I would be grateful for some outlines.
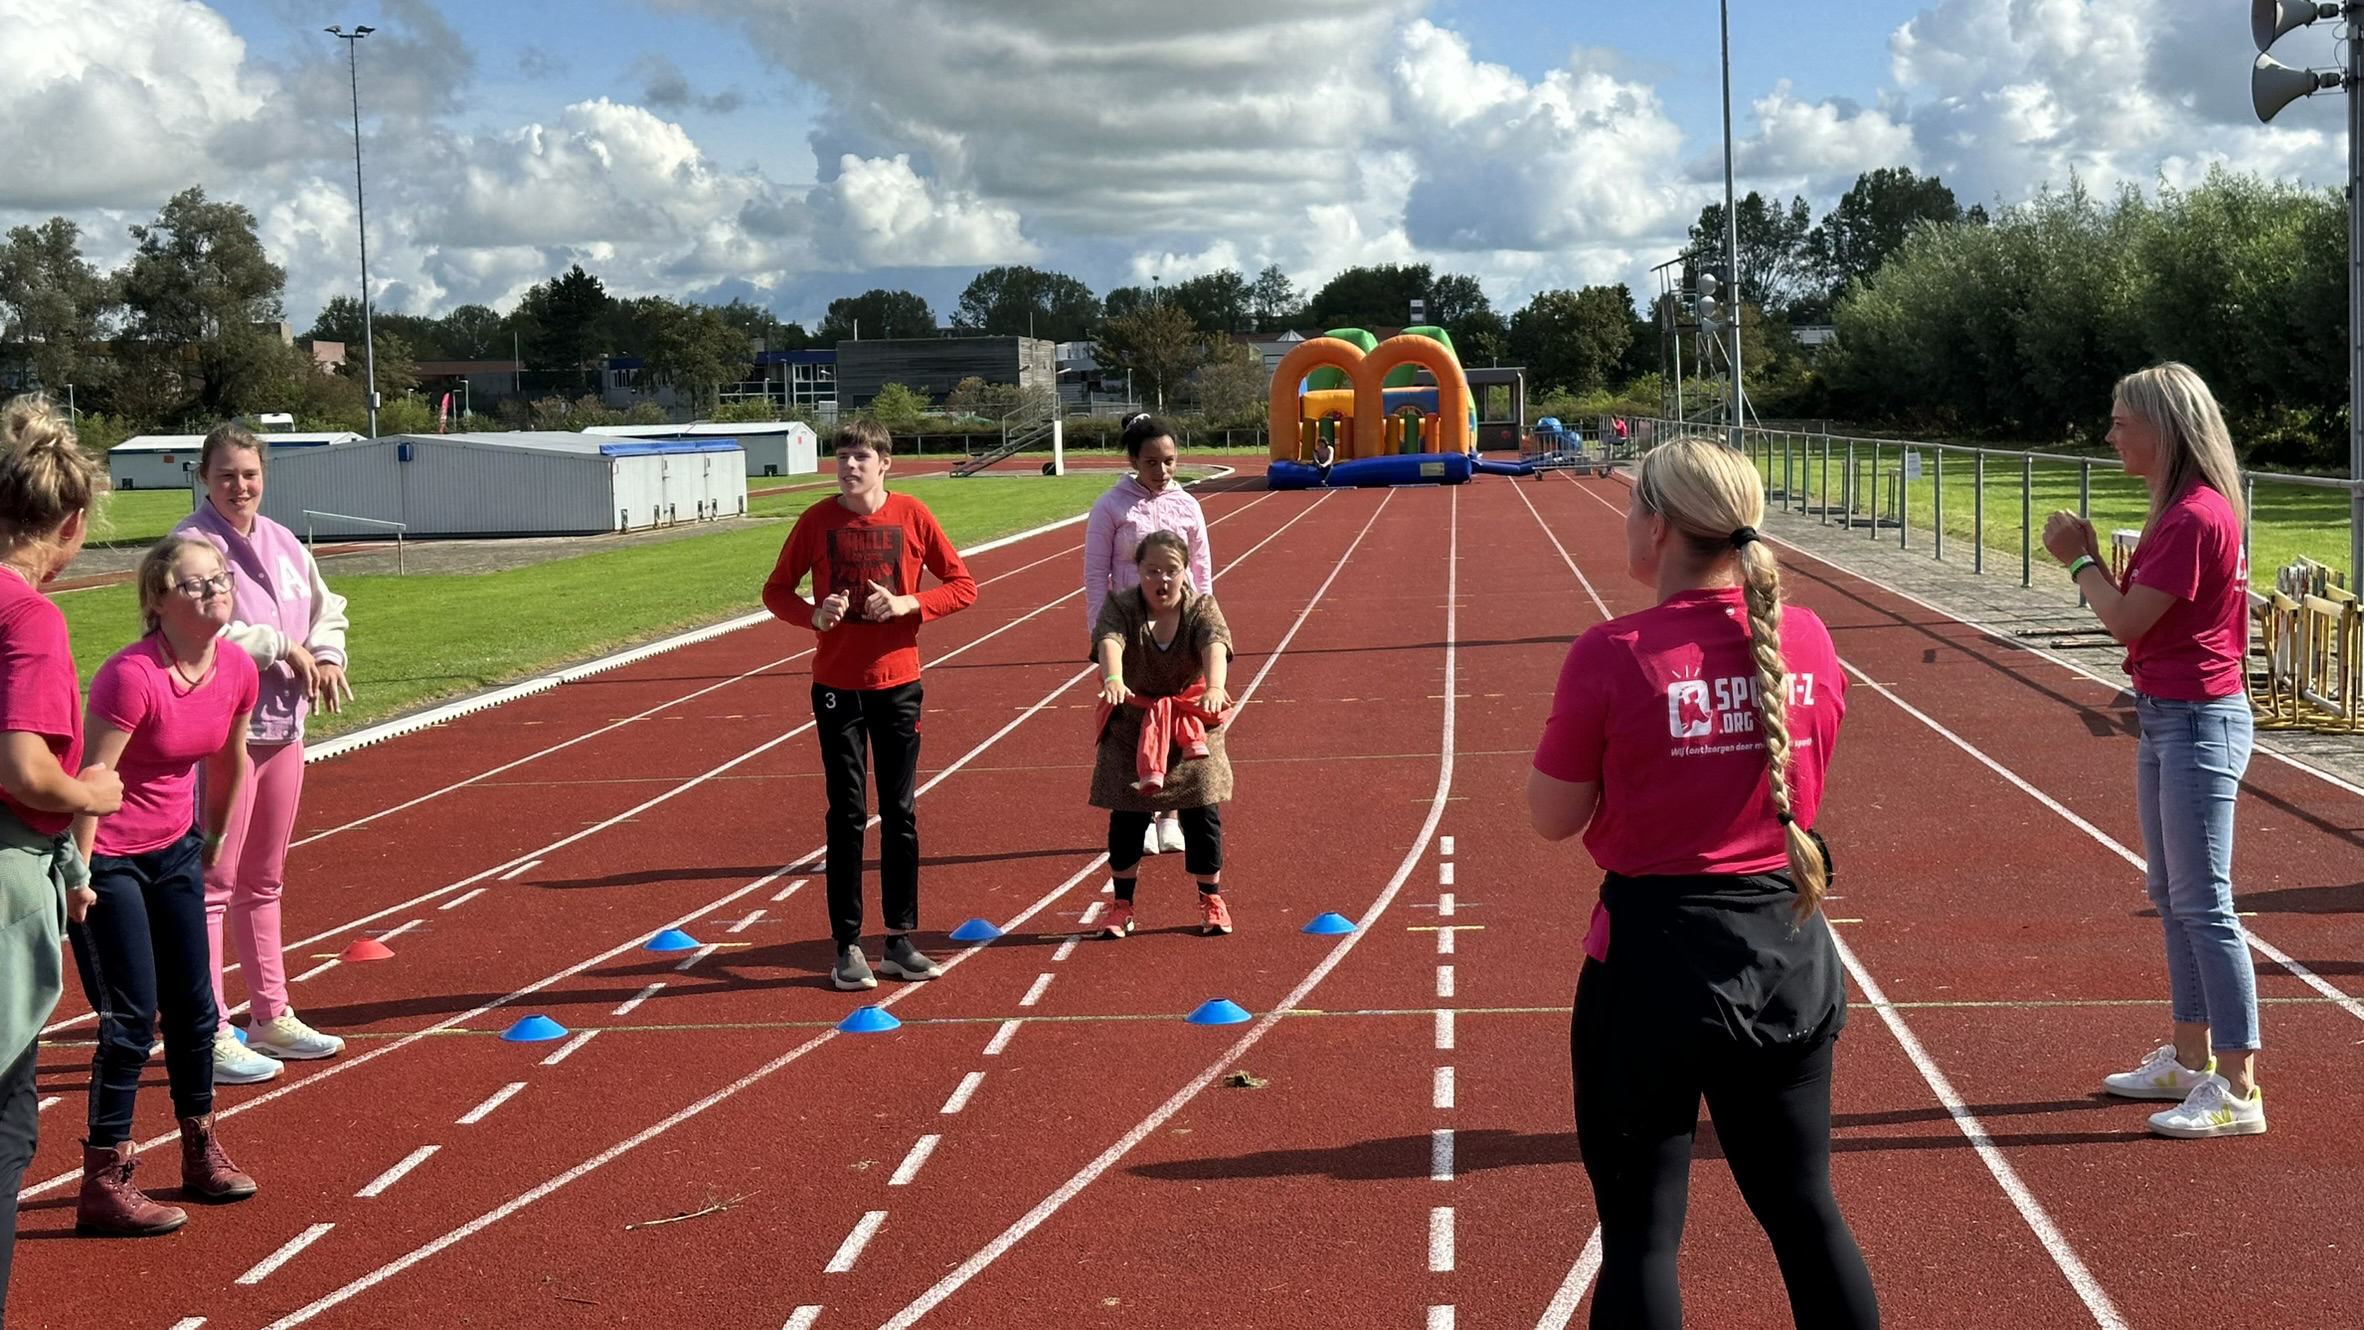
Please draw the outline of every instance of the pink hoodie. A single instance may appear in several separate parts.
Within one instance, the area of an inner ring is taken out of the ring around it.
[[[1212,594],[1211,556],[1204,513],[1195,497],[1177,483],[1154,493],[1129,474],[1097,500],[1088,518],[1085,546],[1084,581],[1087,634],[1097,625],[1100,610],[1109,593],[1138,586],[1140,578],[1132,557],[1142,538],[1161,528],[1184,536],[1189,551],[1187,575],[1190,584],[1199,594]]]
[[[279,744],[302,739],[309,700],[292,666],[286,663],[292,644],[303,644],[321,663],[345,665],[346,599],[327,588],[310,553],[288,528],[258,514],[251,537],[242,535],[201,495],[194,512],[174,529],[199,535],[221,551],[234,579],[233,618],[221,633],[224,640],[246,651],[259,671],[259,695],[250,719],[249,742]]]

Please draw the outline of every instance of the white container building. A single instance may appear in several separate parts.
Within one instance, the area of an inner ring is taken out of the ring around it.
[[[108,451],[109,476],[115,488],[123,490],[142,489],[189,488],[197,483],[197,464],[204,434],[136,435]],[[268,433],[256,435],[266,444],[272,464],[299,451],[346,444],[363,437],[352,432],[319,432],[315,433]]]
[[[742,450],[734,440],[642,440],[553,432],[390,436],[274,459],[263,502],[264,513],[297,532],[344,538],[389,536],[396,528],[413,537],[601,534],[745,514],[746,488]]]
[[[624,425],[590,427],[586,433],[610,437],[650,440],[666,439],[736,440],[744,450],[746,473],[750,478],[817,474],[818,468],[817,436],[810,426],[798,421],[781,422],[702,423],[646,426]]]

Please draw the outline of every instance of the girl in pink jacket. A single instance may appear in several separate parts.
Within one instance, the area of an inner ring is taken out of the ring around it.
[[[266,453],[260,440],[239,425],[225,423],[206,437],[199,456],[206,497],[176,529],[198,535],[220,550],[234,580],[232,617],[221,638],[253,659],[261,678],[249,728],[250,781],[231,812],[218,857],[204,874],[213,982],[221,1023],[215,1042],[215,1080],[226,1085],[263,1081],[279,1075],[282,1059],[324,1059],[343,1051],[343,1041],[305,1026],[289,1004],[281,923],[283,866],[302,791],[304,717],[315,702],[332,713],[351,695],[345,680],[346,601],[326,587],[310,554],[290,530],[260,514]],[[231,1031],[222,982],[225,926],[241,957],[251,1006],[245,1045]]]

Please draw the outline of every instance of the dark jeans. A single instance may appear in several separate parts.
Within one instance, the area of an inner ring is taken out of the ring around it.
[[[1743,1045],[1696,1026],[1651,1032],[1619,1027],[1621,1005],[1610,999],[1610,966],[1587,960],[1580,974],[1572,1032],[1579,1146],[1596,1198],[1604,1255],[1590,1318],[1593,1330],[1676,1330],[1682,1323],[1676,1261],[1686,1214],[1689,1172],[1700,1101],[1705,1098],[1721,1148],[1743,1197],[1772,1242],[1798,1326],[1821,1330],[1876,1328],[1879,1316],[1867,1268],[1833,1197],[1829,1178],[1831,1078],[1835,1035],[1793,1045]],[[1624,1019],[1631,1020],[1636,1004],[1624,1003]]]
[[[161,849],[137,856],[92,855],[91,884],[98,897],[83,922],[69,924],[68,935],[87,998],[98,1017],[98,1043],[93,1059],[88,1142],[92,1147],[108,1148],[130,1138],[138,1084],[160,1024],[176,1117],[198,1117],[213,1111],[213,1047],[218,1018],[212,990],[200,838],[193,832]]]
[[[916,681],[894,688],[868,691],[835,689],[814,683],[812,699],[829,807],[827,815],[826,884],[833,939],[841,947],[857,942],[863,932],[864,911],[861,887],[869,766],[875,761],[881,829],[880,871],[882,916],[888,932],[917,929],[919,852],[915,810],[915,781],[921,746],[922,684]]]
[[[0,1074],[0,1189],[10,1197],[8,1214],[0,1224],[0,1326],[5,1324],[6,1303],[15,1241],[17,1197],[25,1172],[35,1153],[38,1120],[35,1074],[39,1043],[37,1037]]]
[[[1222,832],[1219,805],[1177,810],[1184,837],[1186,870],[1200,879],[1215,876],[1222,868]],[[1156,813],[1110,811],[1108,850],[1112,875],[1124,880],[1132,877],[1144,852],[1144,835]]]

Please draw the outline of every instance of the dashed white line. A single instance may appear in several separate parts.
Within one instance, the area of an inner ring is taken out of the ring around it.
[[[373,1198],[383,1193],[395,1183],[438,1151],[441,1146],[429,1144],[418,1148],[375,1178],[355,1194],[357,1198]]]
[[[1093,900],[1079,918],[1079,926],[1089,928],[1107,902]]]
[[[1441,928],[1436,932],[1437,948],[1437,953],[1441,955],[1451,955],[1455,953],[1455,931],[1449,928]]]
[[[526,1082],[514,1082],[506,1085],[457,1120],[457,1125],[473,1125],[482,1120],[526,1087]]]
[[[377,941],[383,943],[422,927],[426,921],[422,919],[413,919],[377,935]]]
[[[1052,981],[1054,974],[1046,972],[1039,975],[1018,1003],[1022,1007],[1029,1007],[1037,1004]]]
[[[888,1213],[882,1209],[867,1212],[843,1241],[825,1268],[825,1273],[837,1274],[850,1272],[864,1249],[884,1223]]]
[[[811,1330],[823,1309],[820,1305],[805,1305],[795,1308],[781,1330]]]
[[[962,1110],[983,1080],[985,1073],[981,1071],[972,1071],[965,1074],[962,1080],[942,1107],[941,1113],[946,1115],[957,1114]]]
[[[689,956],[675,966],[675,970],[686,972],[700,961],[720,950],[720,944],[709,943],[701,945]]]
[[[1455,996],[1455,977],[1454,966],[1447,964],[1441,964],[1437,967],[1436,988],[1436,996],[1440,998],[1450,998]]]
[[[208,1322],[206,1317],[188,1317],[174,1323],[170,1330],[198,1330]]]
[[[555,1066],[566,1059],[601,1032],[596,1029],[588,1029],[577,1034],[542,1060],[538,1065],[545,1067]]]
[[[1455,837],[1447,835],[1439,837],[1439,852],[1442,857],[1449,858],[1455,854]]]
[[[452,910],[484,894],[489,888],[477,887],[438,906],[438,910],[447,911]]]
[[[1435,1012],[1435,1032],[1434,1047],[1439,1050],[1449,1051],[1455,1048],[1456,1030],[1455,1011],[1451,1009],[1441,1009]]]
[[[1455,1175],[1455,1134],[1452,1128],[1433,1130],[1431,1134],[1431,1181],[1451,1182]]]
[[[538,858],[525,861],[507,872],[500,875],[499,880],[514,880],[541,864],[543,860]]]
[[[888,1186],[904,1186],[911,1183],[932,1153],[941,1138],[939,1134],[925,1134],[918,1139],[889,1180]]]
[[[336,958],[331,958],[312,968],[291,978],[288,982],[299,983],[307,981],[340,965],[341,961]]]
[[[1455,1070],[1451,1065],[1435,1067],[1432,1094],[1432,1107],[1439,1109],[1451,1109],[1455,1107]]]
[[[1439,883],[1443,886],[1450,886],[1455,884],[1455,864],[1450,861],[1439,862]]]
[[[647,985],[637,994],[618,1005],[611,1014],[615,1016],[622,1016],[629,1013],[666,987],[665,981],[656,981]]]
[[[1432,1305],[1427,1310],[1426,1330],[1455,1330],[1455,1307],[1451,1305]]]
[[[985,1056],[997,1056],[1004,1050],[1017,1032],[1021,1022],[1013,1019],[1002,1023],[983,1051]]]
[[[742,932],[753,925],[763,920],[765,913],[764,909],[758,908],[739,920],[730,925],[726,931],[732,934],[736,934]]]
[[[1437,905],[1438,914],[1440,918],[1451,917],[1455,914],[1456,904],[1455,894],[1450,892],[1440,893]]]
[[[314,1224],[266,1258],[236,1278],[234,1282],[240,1285],[254,1285],[266,1278],[334,1228],[334,1223]]]
[[[1432,1207],[1430,1218],[1428,1268],[1433,1273],[1451,1273],[1455,1266],[1454,1239],[1454,1209],[1448,1206]]]
[[[49,1096],[38,1101],[36,1109],[37,1113],[43,1112],[61,1102],[61,1096]]]
[[[1078,945],[1081,939],[1080,935],[1070,935],[1064,939],[1054,953],[1052,959],[1056,962],[1061,962],[1069,958]]]
[[[788,899],[810,879],[800,878],[792,881],[770,898],[775,903],[784,901]],[[815,1308],[813,1312],[817,1315],[819,1309]]]

